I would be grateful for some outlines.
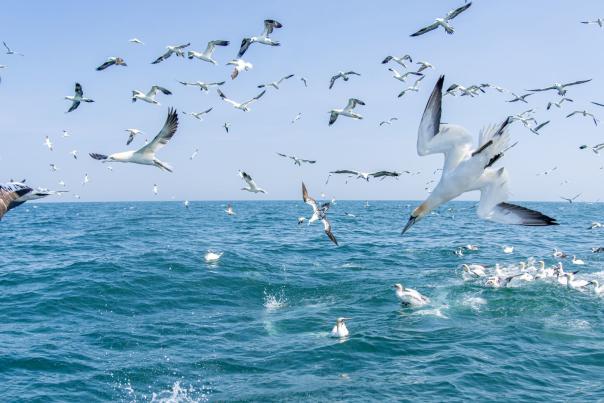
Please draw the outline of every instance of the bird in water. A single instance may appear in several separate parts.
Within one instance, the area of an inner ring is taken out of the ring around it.
[[[212,252],[213,251],[208,251],[204,257],[205,261],[208,262],[216,262],[221,258],[224,253],[225,252],[220,253]]]
[[[336,323],[331,332],[331,336],[335,337],[344,338],[348,336],[349,336],[349,332],[346,326],[345,321],[350,320],[352,318],[340,317],[336,319]]]
[[[429,299],[414,289],[406,288],[400,283],[394,285],[396,295],[403,305],[408,306],[418,307],[423,306],[431,302]]]

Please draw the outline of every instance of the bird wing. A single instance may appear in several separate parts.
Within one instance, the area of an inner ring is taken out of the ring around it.
[[[136,135],[132,132],[130,132],[127,142],[128,143],[125,145],[130,145],[132,142],[135,136]]]
[[[105,62],[104,63],[95,69],[98,71],[100,71],[105,69],[110,66],[115,64],[116,62],[116,60],[109,60]]]
[[[67,113],[71,112],[79,107],[80,103],[80,101],[72,101],[72,105],[71,106],[68,110]]]
[[[135,152],[145,154],[149,153],[153,154],[166,145],[169,141],[174,135],[177,129],[178,125],[178,116],[176,110],[169,108],[168,115],[166,121],[164,125],[160,131],[152,141],[137,151]]]
[[[338,114],[334,112],[331,112],[330,116],[329,125],[332,125],[337,120],[338,116]]]
[[[603,107],[604,107],[604,104],[592,101],[591,103],[598,106]]]
[[[331,77],[330,82],[329,89],[333,89],[332,88],[335,82],[340,76],[339,74],[337,75],[335,75]]]
[[[578,113],[582,113],[579,111],[573,111],[573,112],[567,115],[566,118],[570,117]]]
[[[211,56],[216,46],[228,46],[230,42],[225,40],[215,40],[208,42],[207,46],[204,52],[204,54]]]
[[[259,94],[251,99],[241,104],[242,107],[246,106],[259,99],[266,93],[266,89]]]
[[[75,86],[75,94],[80,97],[84,96],[83,95],[83,92],[82,87],[79,83],[76,83]]]
[[[244,38],[241,43],[241,45],[238,54],[238,58],[241,58],[245,53],[251,44],[252,43],[250,38]]]
[[[170,95],[172,94],[171,91],[168,90],[160,86],[155,85],[153,86],[152,86],[150,90],[146,95],[148,97],[150,97],[155,96],[158,90],[162,92],[162,93],[166,95]]]
[[[451,20],[453,19],[464,11],[468,9],[472,4],[472,2],[470,2],[456,9],[449,11],[447,15],[445,16],[445,20]]]
[[[157,64],[165,60],[171,56],[173,52],[172,50],[167,50],[166,52],[151,63],[152,64]]]
[[[324,226],[324,230],[326,234],[332,242],[338,246],[338,244],[337,240],[333,234],[330,222],[328,221],[326,217],[325,217],[321,220]]]
[[[313,210],[313,214],[317,213],[319,208],[317,203],[316,200],[308,195],[308,191],[303,181],[302,183],[302,193],[303,201],[307,204],[311,206]]]
[[[3,40],[3,44],[7,51],[10,52],[10,49],[4,41]]]
[[[345,72],[345,75],[355,75],[359,76],[362,75],[358,73],[353,71],[352,71]]]
[[[175,49],[183,49],[191,45],[189,44],[191,43],[185,43],[187,44],[177,45],[179,46],[174,46]]]
[[[350,170],[337,170],[335,171],[331,171],[330,174],[346,174],[359,175],[359,172]]]
[[[551,86],[549,87],[538,89],[530,89],[526,91],[537,92],[551,90],[557,89],[556,88],[555,86]]]
[[[305,163],[314,164],[316,163],[316,160],[312,160],[300,159],[300,161]]]
[[[393,177],[397,177],[401,175],[400,173],[391,171],[376,171],[378,172],[370,173],[369,176],[372,176],[376,178],[381,177],[386,177],[388,176]]]
[[[262,36],[266,36],[267,37],[273,32],[274,28],[281,28],[282,24],[277,21],[268,19],[264,21],[264,29],[262,33]]]
[[[201,114],[206,114],[212,111],[213,109],[213,107],[210,107],[210,108],[206,110],[201,112]]]
[[[355,108],[357,104],[361,105],[365,105],[366,104],[362,101],[358,99],[354,98],[350,98],[345,108],[344,109],[349,111]]]
[[[108,156],[106,155],[95,153],[89,153],[90,157],[96,160],[107,160],[108,158]]]
[[[247,183],[249,187],[253,189],[257,188],[257,187],[254,181],[250,175],[245,172],[241,171],[240,170],[239,174],[242,179]]]
[[[32,191],[32,189],[28,187],[16,190],[8,190],[0,187],[0,220],[7,211],[21,204],[22,203],[15,203],[15,200],[19,199],[22,196]]]
[[[279,84],[285,80],[286,80],[293,77],[294,75],[295,74],[292,74],[285,76],[278,80],[277,84]]]
[[[436,22],[432,24],[422,28],[409,36],[414,37],[419,36],[435,29],[438,27],[438,22],[437,24]]]
[[[573,86],[573,85],[577,85],[585,83],[592,81],[592,79],[587,79],[589,80],[581,80],[569,83],[563,84],[562,87]]]
[[[534,131],[538,131],[545,126],[550,123],[549,119],[548,121],[546,121],[540,124],[533,129]]]
[[[277,155],[282,156],[280,157],[291,158],[290,156],[280,153],[277,152]]]

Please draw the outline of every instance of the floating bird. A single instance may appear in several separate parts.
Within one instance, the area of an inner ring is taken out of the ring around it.
[[[600,18],[598,18],[598,19],[590,21],[581,21],[582,24],[586,24],[589,25],[593,24],[597,25],[601,28],[603,28],[604,26],[604,20]]]
[[[166,47],[167,51],[162,55],[152,62],[152,64],[157,64],[169,58],[172,54],[176,54],[176,56],[183,57],[184,57],[184,49],[189,46],[190,46],[190,42],[185,44],[179,45],[170,45]]]
[[[539,92],[551,90],[556,90],[559,96],[565,96],[567,91],[566,87],[583,84],[592,81],[592,79],[588,79],[586,80],[581,80],[564,84],[558,83],[554,83],[552,86],[548,87],[528,90],[528,91],[535,92]]]
[[[292,119],[291,123],[293,124],[298,120],[301,118],[302,114],[301,112],[299,113]]]
[[[156,152],[163,148],[175,134],[178,126],[178,117],[177,112],[173,109],[169,109],[167,118],[163,127],[153,140],[138,150],[134,151],[126,151],[112,154],[108,156],[100,154],[92,153],[89,155],[93,158],[102,162],[115,162],[132,163],[146,165],[151,165],[172,173],[172,168],[167,163],[163,162],[156,158]]]
[[[600,151],[604,149],[604,143],[600,143],[593,146],[583,145],[582,145],[578,148],[582,150],[585,149],[591,149],[595,154],[599,154]]]
[[[106,62],[103,63],[103,64],[96,68],[97,71],[101,71],[113,65],[120,66],[127,66],[127,65],[123,59],[119,57],[109,57]]]
[[[431,302],[429,299],[414,289],[405,288],[402,284],[398,283],[394,285],[396,295],[403,305],[417,307],[423,306]]]
[[[450,11],[442,18],[436,18],[433,24],[427,26],[422,28],[416,32],[410,35],[410,36],[414,37],[419,36],[436,29],[440,26],[444,28],[445,32],[448,34],[454,34],[454,28],[448,23],[453,19],[466,10],[472,5],[472,1],[458,8]]]
[[[347,320],[351,320],[351,318],[339,317],[341,318],[337,318],[336,323],[331,332],[331,336],[334,337],[345,338],[349,336],[349,332],[346,326],[345,321]]]
[[[407,72],[403,74],[400,73],[400,72],[393,68],[391,68],[387,69],[393,73],[393,78],[394,78],[402,82],[406,82],[407,77],[410,75],[419,76],[423,76],[423,74],[422,73],[414,72]]]
[[[222,127],[224,128],[227,134],[229,133],[229,129],[231,126],[232,125],[228,122],[225,122]]]
[[[562,103],[567,102],[574,102],[573,100],[565,97],[563,97],[557,102],[548,102],[546,109],[549,110],[550,110],[551,106],[556,106],[557,108],[561,108]]]
[[[261,193],[266,194],[267,192],[263,189],[258,187],[255,183],[251,176],[245,172],[241,171],[239,171],[239,175],[246,183],[247,185],[248,186],[240,189],[243,190],[253,193]]]
[[[133,38],[128,41],[129,42],[135,44],[144,45],[144,44],[140,39],[136,38]]]
[[[594,247],[596,248],[592,248],[592,253],[600,253],[604,252],[604,247]]]
[[[231,74],[231,79],[234,80],[240,73],[244,71],[248,71],[254,67],[251,63],[247,62],[242,59],[235,59],[227,63],[227,65],[233,65],[234,69]]]
[[[503,246],[502,249],[505,254],[512,254],[514,251],[514,247],[512,246]]]
[[[415,81],[413,85],[413,86],[406,88],[399,93],[398,96],[399,98],[406,94],[408,92],[418,92],[419,90],[419,85],[421,81],[426,77],[422,75],[422,76]]]
[[[220,86],[226,83],[224,82],[226,81],[216,82],[207,83],[200,81],[191,82],[177,81],[181,84],[187,86],[198,86],[200,89],[200,91],[205,91],[205,92],[209,91],[209,88],[215,86]]]
[[[528,104],[528,101],[526,101],[526,98],[534,94],[530,93],[529,93],[519,96],[512,92],[511,95],[514,97],[510,100],[505,101],[510,103],[515,102],[519,102],[517,101],[523,102]]]
[[[561,199],[565,200],[571,204],[579,197],[581,196],[581,193],[578,194],[571,198],[572,197],[562,197],[561,195]]]
[[[13,182],[12,180],[8,183],[4,184],[0,184],[0,220],[10,210],[28,201],[39,199],[52,195],[59,195],[65,191],[52,191],[45,189],[34,189],[22,182]]]
[[[81,101],[82,102],[91,103],[95,101],[91,99],[83,97],[83,92],[82,87],[79,83],[75,83],[75,95],[73,96],[65,96],[65,99],[72,101],[72,105],[71,106],[67,112],[71,112],[79,107]]]
[[[592,222],[589,228],[587,228],[591,230],[594,229],[603,228],[604,226],[602,223],[598,222]]]
[[[591,284],[591,282],[586,280],[580,279],[575,280],[574,275],[579,272],[576,271],[574,272],[565,273],[559,277],[566,277],[566,286],[569,288],[578,289],[582,289],[586,287]]]
[[[226,102],[232,105],[234,108],[239,109],[245,112],[250,112],[249,105],[252,103],[256,101],[262,97],[266,92],[266,90],[264,90],[259,94],[251,99],[242,103],[239,103],[228,98],[225,95],[220,89],[216,89],[221,99]]]
[[[597,126],[599,121],[594,115],[595,114],[590,113],[585,110],[580,111],[576,110],[578,111],[574,111],[566,116],[566,118],[573,117],[571,116],[577,115],[581,115],[584,117],[590,117],[592,118],[595,125]]]
[[[307,189],[303,181],[302,183],[302,193],[303,201],[307,204],[312,207],[313,211],[313,215],[309,220],[309,224],[319,220],[323,223],[325,233],[332,242],[338,247],[338,242],[334,235],[333,236],[331,225],[327,218],[327,212],[332,204],[328,202],[319,205],[316,200],[308,195]]]
[[[387,56],[383,59],[381,63],[383,64],[387,64],[391,61],[393,61],[397,63],[404,68],[408,68],[404,62],[406,60],[412,63],[413,61],[411,56],[407,54],[404,55],[399,57],[393,56]]]
[[[554,248],[552,253],[553,257],[560,259],[560,258],[562,259],[567,258],[567,255],[563,252],[559,250],[556,248]]]
[[[285,80],[289,79],[294,76],[294,74],[290,74],[279,79],[279,80],[264,84],[261,84],[257,86],[259,88],[272,87],[278,90],[279,89],[279,85]]]
[[[344,80],[342,81],[348,81],[350,75],[355,75],[360,76],[360,74],[353,71],[344,72],[340,70],[337,74],[331,77],[330,82],[329,89],[332,89],[333,86],[336,81],[337,80],[341,78]]]
[[[242,57],[252,43],[260,43],[265,45],[274,46],[280,46],[279,42],[274,40],[269,37],[272,33],[275,28],[282,28],[283,25],[277,21],[269,19],[264,20],[264,29],[260,36],[255,36],[248,38],[243,38],[240,49],[238,53],[238,58]]]
[[[217,262],[222,256],[224,252],[220,253],[216,253],[214,252],[208,251],[204,257],[205,261],[208,262]]]
[[[295,165],[301,166],[303,164],[301,163],[315,164],[316,162],[316,160],[310,160],[299,158],[295,156],[291,156],[280,153],[278,153],[276,154],[282,157],[287,158],[288,158],[293,160]]]
[[[225,40],[215,40],[208,42],[206,49],[202,52],[192,51],[188,51],[188,58],[191,59],[196,58],[216,65],[217,63],[212,57],[216,46],[224,46],[222,47],[228,46],[230,42]]]
[[[192,116],[198,120],[203,121],[202,115],[206,114],[213,110],[213,109],[211,106],[210,108],[204,111],[198,112],[184,112],[183,110],[183,114],[191,115]]]
[[[337,119],[339,115],[350,117],[354,119],[364,119],[361,115],[354,112],[353,113],[353,109],[358,105],[365,105],[364,101],[354,98],[350,98],[345,108],[343,109],[333,109],[329,111],[330,115],[329,125],[331,126]]]
[[[487,279],[485,283],[486,286],[496,288],[504,288],[508,286],[513,279],[520,276],[522,274],[516,274],[510,276],[496,275]]]
[[[599,295],[603,293],[604,293],[604,284],[602,285],[601,286],[597,280],[591,280],[589,283],[589,284],[594,286],[593,290],[595,294]]]
[[[441,179],[428,198],[413,211],[402,232],[404,233],[419,220],[441,205],[468,191],[481,190],[481,197],[477,212],[480,218],[500,223],[534,226],[556,225],[556,220],[539,212],[506,202],[508,195],[508,177],[504,168],[496,169],[491,167],[507,151],[509,136],[506,129],[512,120],[508,118],[499,126],[490,126],[481,132],[478,149],[473,149],[471,136],[463,127],[449,124],[441,124],[443,75],[436,84],[429,99],[418,130],[417,152],[421,156],[437,153],[445,153],[445,160]]]
[[[577,256],[573,255],[572,260],[572,264],[577,265],[585,265],[585,262],[582,260],[575,257]]]
[[[134,139],[136,135],[143,133],[141,130],[134,128],[130,128],[132,129],[125,129],[126,133],[127,131],[129,135],[126,145],[130,145]]]
[[[379,126],[381,126],[385,124],[390,125],[392,124],[392,122],[397,120],[399,119],[395,117],[391,117],[393,118],[390,118],[386,121],[381,121],[379,124]]]
[[[15,55],[24,56],[24,54],[14,51],[10,48],[9,47],[6,43],[7,42],[3,42],[3,44],[6,49],[6,54],[9,55]]]
[[[53,146],[52,142],[48,136],[45,137],[44,145],[51,151],[53,151]]]
[[[226,209],[225,211],[227,215],[231,216],[236,214],[233,209],[232,205],[230,204],[228,204]]]
[[[144,101],[151,104],[160,105],[160,104],[156,99],[156,95],[158,91],[159,91],[166,95],[172,95],[172,92],[160,86],[154,85],[146,94],[140,91],[136,90],[132,90],[132,102],[136,102],[138,100]]]

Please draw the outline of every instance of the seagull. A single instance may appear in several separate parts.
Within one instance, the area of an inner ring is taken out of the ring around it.
[[[189,82],[180,81],[178,80],[179,83],[186,86],[198,86],[200,89],[200,91],[205,91],[205,92],[209,91],[209,88],[215,86],[220,86],[226,83],[224,82],[226,81],[216,82],[206,83],[201,81]]]
[[[332,88],[336,80],[342,78],[344,82],[349,80],[349,75],[355,75],[360,76],[360,74],[353,71],[344,72],[340,70],[337,74],[331,77],[330,82],[329,89],[333,89]]]
[[[53,151],[53,145],[49,137],[47,135],[45,138],[44,145],[46,145],[50,151]]]
[[[78,156],[77,158],[78,151],[77,150],[73,150],[69,153],[73,156],[73,158],[77,160]]]
[[[238,58],[242,57],[252,43],[260,43],[265,45],[274,46],[280,46],[279,42],[272,39],[269,36],[275,28],[282,28],[282,24],[277,21],[270,19],[266,19],[268,20],[264,20],[264,29],[260,36],[255,36],[248,38],[243,38],[240,49],[238,53]]]
[[[225,95],[220,89],[216,89],[221,99],[226,102],[232,105],[234,108],[239,109],[245,112],[250,112],[249,105],[252,103],[256,101],[262,97],[266,92],[266,90],[262,91],[261,93],[249,100],[242,103],[239,103],[228,98]]]
[[[244,71],[248,71],[253,68],[252,64],[243,60],[243,59],[238,58],[240,59],[235,59],[227,63],[227,65],[233,65],[234,69],[231,74],[231,79],[234,80],[239,74],[240,73]]]
[[[167,51],[162,55],[152,62],[151,64],[157,64],[169,58],[172,54],[176,54],[176,56],[184,57],[184,48],[190,46],[190,42],[185,44],[179,45],[170,45],[166,47]]]
[[[578,114],[583,116],[584,117],[590,117],[592,118],[595,125],[597,126],[599,121],[593,114],[588,112],[585,110],[580,111],[576,110],[566,116],[566,118],[569,118],[570,117]]]
[[[139,134],[144,133],[140,130],[135,128],[130,128],[132,129],[125,129],[126,133],[127,131],[129,135],[126,145],[130,145],[134,139],[135,136]]]
[[[232,205],[229,203],[225,211],[227,215],[231,216],[236,215],[236,214],[233,209]]]
[[[208,251],[204,257],[205,261],[208,262],[216,262],[221,258],[224,253],[225,252],[220,253],[216,253],[214,252]]]
[[[345,108],[343,109],[333,109],[329,111],[330,115],[329,126],[333,125],[337,119],[339,115],[350,117],[354,119],[364,119],[361,115],[354,112],[353,113],[353,109],[358,105],[365,105],[364,101],[354,98],[350,98]]]
[[[382,178],[382,181],[386,177],[400,177],[401,173],[393,171],[379,171],[370,173],[368,172],[364,172],[349,170],[338,170],[329,172],[328,181],[332,174],[348,174],[352,176],[356,176],[356,179],[363,179],[368,182],[371,177],[378,178]],[[410,173],[409,171],[405,171],[405,173]]]
[[[399,119],[395,117],[391,117],[393,118],[390,118],[386,121],[381,121],[379,124],[380,127],[385,124],[390,125],[392,124],[392,122],[397,120]]]
[[[212,57],[216,46],[223,46],[223,47],[227,46],[231,43],[226,40],[215,40],[208,42],[206,49],[202,52],[192,51],[188,51],[187,57],[190,59],[196,58],[216,65],[217,63]]]
[[[599,154],[600,151],[604,149],[604,143],[600,143],[593,146],[583,145],[582,145],[578,148],[582,150],[585,149],[591,149],[595,154]]]
[[[75,95],[73,96],[65,96],[65,99],[68,100],[72,101],[72,104],[67,113],[71,112],[76,109],[77,109],[80,104],[80,102],[84,102],[91,103],[95,101],[91,99],[83,97],[83,92],[82,87],[79,83],[75,83]]]
[[[305,77],[300,77],[300,80],[304,83],[305,87],[308,87],[307,80]]]
[[[24,183],[24,181],[20,182],[15,182],[11,181],[5,184],[0,184],[0,220],[10,210],[26,202],[27,201],[40,199],[52,195],[59,195],[65,191],[52,191],[45,189],[34,189]]]
[[[443,27],[447,34],[454,34],[454,28],[448,22],[453,19],[466,10],[472,5],[472,1],[458,8],[450,11],[442,18],[436,18],[433,24],[427,26],[422,28],[409,36],[416,37],[438,28],[439,26]]]
[[[140,39],[136,38],[133,38],[128,41],[129,42],[135,44],[144,45],[144,44]]]
[[[586,80],[581,80],[573,82],[563,84],[559,83],[555,83],[551,86],[550,87],[527,90],[533,92],[538,92],[552,90],[556,90],[559,96],[565,96],[566,92],[567,92],[566,87],[582,84],[592,81],[592,79],[588,79]]]
[[[434,69],[434,67],[431,63],[424,61],[418,61],[420,62],[415,63],[419,65],[419,67],[417,71],[419,73],[427,69]]]
[[[279,86],[283,81],[288,79],[294,76],[294,74],[290,74],[281,78],[277,81],[270,82],[270,83],[263,84],[256,86],[259,88],[272,87],[278,90],[279,88]]]
[[[398,283],[392,286],[395,288],[396,295],[403,305],[408,306],[418,307],[423,306],[431,302],[429,299],[414,289],[405,288],[402,284]]]
[[[560,198],[570,203],[571,204],[579,197],[580,197],[582,193],[580,193],[578,194],[571,198],[572,197],[563,197],[561,196]]]
[[[231,126],[232,125],[228,122],[225,122],[222,127],[224,128],[227,134],[229,133],[229,129]]]
[[[423,80],[425,76],[422,75],[422,76],[415,81],[413,85],[413,86],[407,88],[400,92],[398,95],[399,98],[403,96],[405,93],[410,92],[418,92],[419,90],[419,83]]]
[[[423,74],[418,72],[407,72],[403,74],[400,73],[400,72],[393,68],[391,68],[387,69],[393,73],[393,78],[394,78],[402,82],[406,82],[406,80],[409,75],[422,76],[423,76]]]
[[[347,320],[351,320],[351,318],[339,317],[341,318],[337,318],[336,323],[331,332],[331,336],[334,337],[345,338],[349,336],[349,332],[346,326],[345,321]]]
[[[491,166],[502,157],[507,148],[509,136],[506,129],[512,120],[508,118],[500,125],[488,127],[481,132],[478,149],[473,149],[471,135],[461,126],[441,123],[443,75],[437,82],[428,102],[420,123],[418,132],[417,151],[420,156],[437,153],[445,153],[445,160],[441,179],[428,198],[412,212],[402,232],[404,233],[419,220],[441,205],[469,191],[481,190],[481,197],[477,212],[480,218],[500,223],[533,226],[557,225],[556,220],[539,212],[506,202],[508,195],[508,176],[504,168],[495,169]]]
[[[529,128],[534,134],[539,135],[539,130],[546,126],[546,125],[550,123],[550,121],[549,120],[539,124],[535,127],[529,127]]]
[[[161,104],[155,99],[158,91],[159,91],[166,95],[171,95],[172,92],[160,86],[154,85],[146,94],[140,91],[136,90],[132,90],[132,102],[136,102],[136,100],[139,100],[158,105]]]
[[[97,71],[101,71],[113,65],[120,66],[127,66],[127,65],[123,59],[119,57],[109,57],[106,62],[105,62],[96,68]]]
[[[550,110],[551,106],[556,106],[557,108],[561,108],[562,103],[567,102],[574,102],[573,100],[565,97],[563,97],[557,102],[548,102],[546,109],[549,110]]]
[[[595,24],[602,28],[604,27],[604,21],[602,18],[598,18],[598,19],[590,21],[581,21],[582,24],[586,24],[588,25]]]
[[[299,113],[292,119],[291,123],[293,124],[298,120],[301,118],[302,114],[301,112]]]
[[[9,46],[5,43],[7,42],[3,42],[3,44],[6,49],[6,54],[9,55],[15,55],[24,56],[24,54],[17,52],[16,52],[9,48]]]
[[[387,56],[383,59],[381,63],[383,64],[387,64],[391,61],[393,61],[397,63],[404,68],[408,68],[404,62],[406,60],[412,63],[413,61],[411,56],[407,54],[404,55],[399,57],[393,56]]]
[[[301,166],[302,163],[316,164],[316,160],[310,160],[299,158],[295,156],[290,156],[285,154],[279,153],[276,154],[282,157],[287,158],[288,158],[293,160],[295,165]]]
[[[203,121],[203,119],[201,116],[208,113],[214,109],[211,106],[210,108],[204,111],[198,112],[184,112],[183,110],[183,114],[187,114],[192,116],[197,119],[201,121]]]
[[[333,236],[331,225],[327,218],[327,212],[332,204],[329,201],[321,205],[318,204],[315,199],[309,196],[304,182],[302,182],[302,193],[303,201],[307,204],[312,207],[313,211],[313,215],[309,220],[309,224],[319,220],[323,223],[325,233],[332,242],[338,247],[338,242],[334,235]]]
[[[157,159],[155,155],[157,151],[164,147],[174,135],[178,126],[178,117],[177,112],[173,109],[169,109],[167,118],[165,124],[156,136],[150,143],[135,151],[127,151],[115,153],[108,156],[100,154],[92,153],[89,155],[93,158],[102,162],[115,162],[132,163],[146,165],[152,165],[172,173],[172,168],[168,164]]]
[[[505,101],[510,103],[512,102],[516,102],[520,101],[528,104],[528,100],[527,102],[526,99],[528,96],[534,95],[531,93],[529,93],[519,96],[512,92],[511,94],[513,97],[513,99]]]
[[[158,195],[158,186],[159,185],[155,184],[153,186],[153,193],[156,195]]]
[[[263,189],[258,187],[250,175],[240,170],[239,172],[239,176],[246,182],[247,185],[248,186],[240,189],[243,190],[253,193],[261,193],[266,194],[267,192]]]

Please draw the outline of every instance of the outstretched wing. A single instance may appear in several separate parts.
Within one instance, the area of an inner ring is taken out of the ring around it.
[[[151,63],[152,64],[157,64],[165,60],[171,56],[173,52],[172,50],[167,50],[166,52]]]
[[[269,19],[268,19],[264,21],[264,29],[262,35],[263,36],[267,36],[271,34],[273,32],[274,28],[281,28],[282,24],[277,21]]]
[[[307,204],[311,206],[313,210],[313,214],[318,212],[318,206],[316,200],[308,195],[308,191],[303,181],[302,184],[302,193],[303,201]]]
[[[242,41],[238,54],[238,58],[241,58],[245,53],[251,44],[252,43],[250,38],[244,38]]]
[[[449,20],[453,19],[464,11],[468,9],[472,4],[472,2],[470,2],[458,8],[451,11],[445,16],[445,20]]]
[[[569,83],[564,84],[563,87],[566,87],[576,85],[583,84],[592,81],[592,79],[587,79],[589,80],[581,80]]]
[[[216,46],[228,46],[230,42],[225,40],[215,40],[208,42],[207,46],[204,52],[206,54],[211,56]]]
[[[155,153],[169,142],[169,141],[174,135],[177,129],[178,125],[178,116],[176,110],[169,108],[168,115],[166,121],[164,125],[160,131],[152,141],[137,151],[137,153]]]
[[[277,84],[279,84],[285,80],[292,78],[294,75],[295,74],[291,74],[286,76],[285,76],[278,80]]]
[[[250,175],[243,171],[239,171],[239,174],[242,179],[247,183],[249,187],[253,189],[257,188],[257,187],[254,181]]]
[[[168,90],[160,86],[155,85],[153,86],[152,86],[150,90],[146,95],[149,97],[150,97],[154,96],[157,92],[158,90],[162,92],[162,93],[166,95],[170,95],[172,94],[171,91]]]
[[[439,26],[438,25],[436,22],[432,24],[422,28],[409,36],[414,37],[422,35],[435,29]]]
[[[356,175],[360,174],[356,171],[348,170],[338,170],[334,171],[331,171],[330,174],[347,174]]]
[[[101,71],[112,65],[113,65],[117,62],[114,60],[108,60],[101,65],[96,68],[97,71]]]
[[[81,83],[76,83],[75,86],[75,92],[76,96],[82,97],[83,95],[83,90],[81,85],[79,84]]]
[[[331,225],[327,218],[324,218],[321,220],[324,226],[324,230],[326,234],[332,242],[338,246],[338,244],[337,240],[333,234],[332,231]]]
[[[67,113],[71,112],[79,107],[80,103],[80,101],[72,101],[72,105],[71,106],[68,110]]]
[[[333,89],[332,88],[335,82],[340,76],[341,75],[335,75],[331,77],[330,82],[329,89]]]
[[[358,99],[354,98],[350,98],[345,108],[343,109],[347,110],[351,110],[356,107],[357,104],[361,105],[365,105],[366,104],[362,101]]]
[[[266,89],[259,94],[251,99],[241,104],[241,106],[246,106],[259,99],[266,93]]]
[[[109,157],[106,155],[104,155],[96,153],[89,153],[90,157],[96,160],[105,160]]]

